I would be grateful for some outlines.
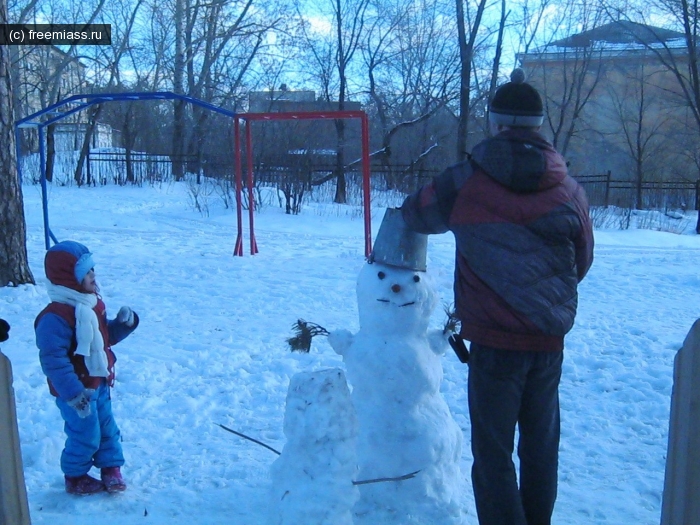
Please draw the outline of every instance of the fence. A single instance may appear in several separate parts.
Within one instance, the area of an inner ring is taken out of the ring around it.
[[[700,178],[697,182],[675,181],[644,181],[640,183],[633,181],[617,181],[612,179],[611,172],[594,175],[579,175],[574,177],[585,190],[591,206],[606,206],[613,205],[623,208],[660,209],[700,209]]]
[[[157,155],[134,151],[127,155],[124,149],[112,151],[90,151],[86,158],[85,170],[86,180],[102,184],[110,183],[123,184],[130,182],[140,183],[161,181],[170,179],[172,172],[172,160],[170,156],[164,155]]]
[[[680,181],[655,182],[649,181],[642,182],[613,180],[610,172],[591,175],[573,175],[585,190],[591,206],[606,206],[613,205],[623,208],[700,210],[700,178],[696,182]],[[139,183],[169,180],[172,176],[172,156],[137,152],[126,155],[125,150],[116,148],[111,151],[90,151],[83,171],[86,179],[101,184],[111,183],[122,184],[129,182]],[[420,168],[416,165],[375,165],[371,167],[373,191],[396,191],[406,194],[414,191],[438,174],[440,170]],[[318,165],[281,164],[273,166],[257,166],[255,181],[260,184],[300,184],[310,190],[317,180],[331,180],[335,167],[330,165]],[[188,166],[188,170],[206,177],[226,179],[232,177],[232,159],[208,159],[198,162],[191,156],[183,156],[182,161]],[[38,173],[38,156],[34,155],[23,158],[23,173]],[[355,169],[345,169],[349,190],[359,174]],[[70,152],[70,172],[74,169],[76,152]],[[700,218],[697,226],[700,230]]]

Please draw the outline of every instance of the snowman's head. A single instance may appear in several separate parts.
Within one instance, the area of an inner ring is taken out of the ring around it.
[[[375,262],[365,264],[359,273],[357,285],[358,308],[361,328],[381,331],[422,333],[427,330],[430,316],[436,305],[437,299],[426,272],[410,270]]]

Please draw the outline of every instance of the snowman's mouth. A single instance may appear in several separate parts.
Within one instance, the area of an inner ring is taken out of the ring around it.
[[[400,305],[398,305],[398,307],[402,307],[414,305],[415,303],[415,301],[411,301]],[[377,301],[387,303],[391,303],[391,301],[386,299],[377,299]]]

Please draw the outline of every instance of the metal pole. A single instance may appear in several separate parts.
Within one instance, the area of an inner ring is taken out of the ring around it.
[[[234,117],[234,143],[235,165],[236,206],[237,212],[237,226],[238,230],[237,237],[234,249],[234,256],[243,256],[243,251],[242,246],[243,240],[242,217],[242,169],[240,141],[240,126],[238,117]]]
[[[21,187],[23,176],[22,178],[21,155],[21,148],[20,139],[21,135],[20,128],[16,126],[15,129],[15,138],[16,160],[18,180]]]
[[[370,168],[369,145],[369,127],[367,115],[363,113],[361,117],[362,141],[362,156],[363,178],[363,202],[364,210],[365,242],[365,257],[369,257],[372,250],[371,223],[370,190]]]
[[[253,183],[253,166],[252,143],[251,123],[246,121],[247,160],[248,176],[249,216],[249,223],[250,247],[251,255],[258,253],[257,245],[254,232],[254,206]]]
[[[44,129],[41,125],[37,127],[38,132],[40,167],[40,181],[42,196],[43,221],[45,245],[47,251],[50,247],[50,233],[48,213],[48,199],[47,192],[46,169],[46,163],[44,143]]]

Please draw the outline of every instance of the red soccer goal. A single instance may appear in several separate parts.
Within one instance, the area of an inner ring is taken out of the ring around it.
[[[253,188],[254,178],[253,169],[252,138],[250,122],[255,121],[331,119],[360,119],[361,125],[362,156],[361,158],[363,177],[362,191],[363,201],[365,256],[369,256],[371,252],[370,174],[369,145],[369,128],[367,114],[363,111],[313,111],[309,112],[250,113],[237,114],[234,118],[234,145],[236,156],[235,178],[236,188],[238,232],[233,255],[243,256],[243,211],[242,207],[243,185],[241,142],[240,131],[240,119],[245,120],[247,124],[246,131],[248,207],[248,214],[250,237],[250,254],[258,253],[257,244],[254,231],[254,206]]]

